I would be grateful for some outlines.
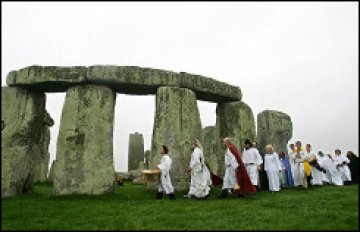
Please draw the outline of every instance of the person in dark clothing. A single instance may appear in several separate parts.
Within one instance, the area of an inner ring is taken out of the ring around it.
[[[357,184],[358,184],[359,175],[358,168],[359,167],[358,160],[358,156],[355,155],[352,151],[348,151],[347,154],[347,156],[350,161],[350,163],[348,165],[349,168],[351,173],[351,177],[352,183]]]
[[[264,164],[265,163],[261,164],[259,171],[259,175],[260,189],[263,191],[268,191],[269,189],[269,185],[266,171],[264,169]],[[264,155],[265,155],[262,151],[257,148],[257,142],[255,141],[253,141],[252,144],[254,148],[258,149],[259,153],[263,160],[264,160]]]

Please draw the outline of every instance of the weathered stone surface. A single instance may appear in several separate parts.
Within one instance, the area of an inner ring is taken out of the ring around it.
[[[222,144],[222,139],[226,137],[230,137],[234,145],[242,152],[244,148],[244,143],[245,139],[255,140],[256,136],[255,131],[255,123],[253,114],[251,109],[246,103],[239,101],[235,102],[220,103],[218,104],[216,110],[217,117],[216,121],[216,125],[218,132],[220,145],[218,154],[220,154],[219,161],[219,173],[223,175],[224,169],[224,147]]]
[[[241,92],[239,87],[234,86],[206,77],[183,72],[179,73],[168,71],[155,69],[130,66],[89,66],[88,81],[92,83],[103,84],[110,84],[116,91],[131,94],[152,94],[156,93],[157,88],[163,86],[171,86],[191,89],[195,92],[198,100],[217,102],[232,100],[241,100]]]
[[[137,66],[89,66],[88,80],[90,83],[111,85],[114,90],[118,92],[130,94],[156,94],[157,88],[161,86],[180,86],[180,81],[178,73],[174,72],[156,69],[136,67]]]
[[[128,94],[146,95],[147,94],[156,94],[158,87],[165,86],[185,88],[193,90],[196,94],[198,100],[217,102],[241,100],[241,91],[239,87],[230,85],[226,83],[218,81],[214,79],[198,75],[182,72],[178,73],[170,71],[132,66],[109,66],[98,65],[89,67],[77,66],[70,67],[52,66],[30,66],[17,71],[13,71],[8,74],[7,83],[10,86],[21,86],[40,90],[46,92],[61,92],[66,91],[69,87],[80,84],[97,84],[109,86],[117,92]]]
[[[209,168],[214,174],[218,175],[218,167],[219,159],[224,157],[222,157],[218,156],[219,148],[221,140],[219,140],[215,126],[208,126],[203,129],[202,134],[203,132],[203,143],[202,141],[203,148],[203,152],[205,159],[205,161]]]
[[[107,192],[113,191],[115,182],[113,160],[113,125],[115,98],[115,92],[109,88],[104,86],[84,85],[70,88],[67,93],[60,123],[60,129],[57,144],[57,151],[53,182],[54,186],[54,194],[59,195],[78,193],[81,194],[101,194]]]
[[[176,190],[183,190],[189,188],[189,176],[184,173],[189,164],[191,153],[191,141],[196,138],[202,139],[202,130],[199,112],[198,110],[196,97],[193,91],[186,89],[174,87],[159,87],[156,97],[156,109],[152,143],[150,169],[156,168],[156,165],[160,163],[161,156],[160,153],[160,146],[164,144],[169,148],[169,154],[172,159],[172,167],[170,173],[173,185]]]
[[[15,71],[10,72],[7,77],[7,85],[12,86],[21,86],[27,88],[33,89],[40,90],[44,92],[64,92],[70,87],[80,83],[85,83],[86,79],[87,71],[87,67],[81,66],[64,67],[60,66],[40,66],[34,65]]]
[[[39,155],[35,161],[35,172],[34,181],[37,182],[46,182],[48,178],[47,177],[49,165],[50,154],[48,150],[50,141],[50,127],[54,125],[54,121],[53,120],[50,116],[46,110],[45,113],[43,127],[40,140],[40,144],[36,145],[39,146],[40,151]]]
[[[237,102],[219,103],[216,110],[217,118],[216,125],[219,130],[219,134],[220,138],[219,142],[222,143],[222,138],[226,137],[230,137],[234,145],[241,151],[243,150],[244,146],[243,146],[245,139],[255,140],[256,136],[255,127],[255,123],[253,113],[250,107],[244,102],[239,101]]]
[[[43,127],[45,106],[45,94],[39,93],[17,87],[2,87],[2,96],[1,105],[2,111],[1,118],[3,125],[1,140],[2,140],[2,158],[1,162],[2,178],[2,198],[7,197],[14,196],[20,193],[28,193],[32,191],[34,176],[34,161],[39,152],[38,146],[34,145],[40,143],[41,135],[41,131]]]
[[[137,132],[133,134],[131,134],[129,135],[129,139],[128,158],[128,171],[135,170],[139,168],[139,162],[143,163],[144,159],[144,142],[143,135]]]
[[[195,92],[198,100],[208,101],[215,102],[234,101],[241,100],[242,94],[240,88],[235,86],[230,85],[223,82],[218,81],[214,79],[198,75],[181,72],[180,74],[181,82],[180,87],[190,89]]]
[[[274,151],[278,153],[282,150],[286,152],[287,150],[287,142],[291,139],[292,135],[292,122],[290,116],[284,113],[279,111],[269,110],[264,110],[257,115],[257,136],[258,146],[259,150],[262,150],[265,154],[265,148],[267,144],[272,144],[274,148]]]

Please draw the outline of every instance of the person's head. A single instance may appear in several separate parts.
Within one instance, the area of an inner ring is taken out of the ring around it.
[[[300,141],[296,141],[295,145],[298,151],[301,149],[301,142]]]
[[[319,156],[323,157],[324,155],[322,151],[320,151],[318,152]]]
[[[266,145],[266,153],[268,154],[272,154],[273,152],[273,146],[271,144],[267,144],[269,145]]]
[[[202,146],[199,140],[197,139],[195,139],[193,140],[191,145],[193,150],[196,148],[194,147],[197,147],[201,149],[202,149]]]
[[[227,147],[232,144],[231,139],[227,137],[223,139],[223,144]]]
[[[311,151],[311,146],[312,145],[308,144],[306,146],[306,151],[309,152]]]
[[[285,153],[282,149],[279,153],[279,157],[282,158],[284,158],[286,154]]]
[[[252,144],[250,140],[249,139],[245,139],[244,144],[244,146],[246,150],[252,147]]]
[[[163,154],[168,154],[169,150],[166,145],[161,145],[160,150],[160,154],[165,155]]]
[[[257,148],[257,144],[258,145],[256,141],[253,141],[252,144],[253,147],[256,148]]]
[[[295,145],[293,143],[289,145],[290,148],[293,152],[295,149]]]
[[[347,153],[347,157],[349,157],[349,158],[356,155],[351,151],[348,151]]]
[[[341,154],[341,150],[339,149],[335,149],[335,153],[336,155],[340,155]]]

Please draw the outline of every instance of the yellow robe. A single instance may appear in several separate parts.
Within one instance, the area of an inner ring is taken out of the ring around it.
[[[304,171],[306,176],[310,176],[311,172],[311,167],[307,160],[304,160]],[[295,153],[297,152],[297,148],[295,146]],[[302,149],[301,147],[301,151],[304,151],[303,147]]]

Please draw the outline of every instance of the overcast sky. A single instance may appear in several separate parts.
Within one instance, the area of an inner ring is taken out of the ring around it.
[[[127,65],[156,68],[178,72],[182,71],[207,76],[240,87],[243,94],[243,101],[251,107],[256,121],[257,114],[266,109],[283,111],[291,117],[293,124],[293,137],[290,142],[301,140],[303,144],[311,143],[316,151],[321,150],[333,154],[336,147],[345,152],[352,149],[358,155],[359,123],[359,86],[359,46],[359,11],[358,2],[209,2],[108,2],[102,3],[28,2],[2,2],[2,51],[1,84],[5,86],[8,72],[32,65],[78,66],[103,65]],[[114,129],[114,162],[116,171],[126,171],[129,133],[139,132],[144,135],[145,149],[150,149],[155,107],[155,95],[140,96],[117,94]],[[55,158],[57,136],[65,93],[47,93],[47,109],[56,122],[51,131],[51,141],[50,145],[51,161]],[[203,127],[216,124],[215,103],[197,101]]]

